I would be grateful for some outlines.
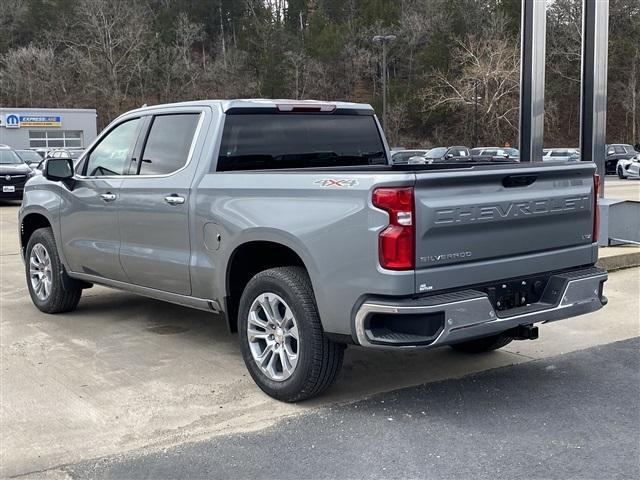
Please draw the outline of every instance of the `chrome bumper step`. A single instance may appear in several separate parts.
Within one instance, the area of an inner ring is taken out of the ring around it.
[[[607,272],[596,267],[555,274],[550,277],[539,301],[525,306],[497,312],[486,293],[476,290],[467,290],[419,298],[394,301],[386,300],[373,300],[364,302],[355,315],[355,332],[359,345],[375,348],[431,347],[449,344],[502,332],[523,325],[531,325],[535,323],[555,321],[596,311],[606,304],[607,300],[602,293],[602,285],[607,279]],[[380,318],[388,323],[393,321],[400,328],[371,327]]]

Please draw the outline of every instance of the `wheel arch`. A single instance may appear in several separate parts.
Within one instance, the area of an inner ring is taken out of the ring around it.
[[[27,214],[22,217],[20,224],[19,234],[20,234],[21,255],[24,258],[28,242],[33,233],[40,228],[53,228],[53,225],[49,218],[44,214],[40,212],[35,211]]]
[[[228,328],[232,332],[237,332],[237,317],[240,298],[246,285],[252,277],[261,271],[280,266],[299,266],[303,268],[309,273],[309,269],[301,254],[289,245],[273,240],[251,240],[238,245],[232,252],[227,263],[225,278],[225,287],[224,308]]]

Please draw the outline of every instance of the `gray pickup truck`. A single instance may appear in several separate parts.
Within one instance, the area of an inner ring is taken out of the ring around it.
[[[28,181],[19,218],[21,243],[29,292],[35,305],[45,313],[58,313],[75,309],[85,288],[100,284],[223,315],[231,331],[238,331],[245,364],[259,387],[275,398],[293,402],[319,394],[331,385],[340,370],[346,344],[392,349],[429,348],[448,345],[468,353],[498,349],[513,340],[537,338],[536,323],[554,321],[599,310],[606,302],[602,289],[608,274],[597,267],[597,176],[592,162],[512,164],[446,162],[430,165],[392,165],[385,137],[371,107],[363,104],[260,100],[198,101],[149,107],[128,112],[109,124],[74,167],[69,159],[49,159],[42,174]]]

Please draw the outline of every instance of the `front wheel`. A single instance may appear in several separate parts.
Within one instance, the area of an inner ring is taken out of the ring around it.
[[[293,402],[317,396],[331,386],[335,380],[342,365],[345,347],[326,338],[323,333],[309,277],[304,269],[299,267],[279,267],[260,272],[249,281],[240,300],[238,321],[240,342],[244,361],[254,381],[267,394],[282,401]]]
[[[51,228],[42,228],[35,231],[31,236],[27,244],[25,259],[27,283],[31,298],[35,306],[43,312],[48,313],[59,313],[71,311],[75,309],[81,297],[82,290],[73,279],[68,277],[58,255],[54,236]]]
[[[620,179],[624,179],[626,178],[623,172],[622,167],[618,167],[617,172],[618,176]]]
[[[500,334],[476,339],[449,345],[455,350],[467,353],[482,353],[499,349],[505,346],[511,342],[514,338],[504,333]]]

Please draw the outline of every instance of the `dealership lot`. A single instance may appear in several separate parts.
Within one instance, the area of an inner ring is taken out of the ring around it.
[[[605,289],[611,304],[594,314],[544,326],[540,328],[541,339],[535,342],[516,342],[496,353],[474,357],[444,349],[427,352],[371,352],[354,347],[347,350],[344,369],[338,383],[323,398],[297,405],[280,404],[260,392],[248,376],[240,355],[236,336],[228,333],[222,321],[212,315],[100,287],[86,291],[76,312],[52,317],[39,312],[29,301],[17,239],[17,202],[0,203],[0,329],[2,387],[0,409],[2,455],[0,476],[20,475],[106,456],[136,451],[152,452],[190,442],[278,426],[281,420],[301,421],[309,414],[374,394],[409,386],[462,377],[475,372],[539,360],[639,336],[639,270],[635,268],[612,273]],[[640,182],[607,179],[607,196],[640,200]],[[606,375],[606,369],[600,369],[589,381],[598,382],[598,375]],[[536,383],[531,382],[531,396],[535,395]]]
[[[614,176],[607,176],[605,180],[605,196],[608,198],[613,198],[627,200],[640,201],[640,179],[629,179],[621,180]]]

